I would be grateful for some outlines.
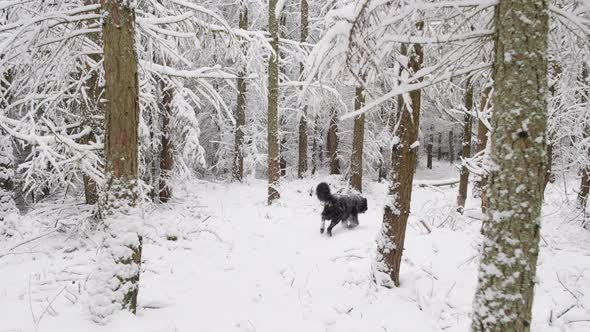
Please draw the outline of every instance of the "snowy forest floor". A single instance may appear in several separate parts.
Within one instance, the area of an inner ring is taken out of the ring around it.
[[[317,176],[311,179],[283,181],[280,200],[272,207],[266,207],[266,181],[250,180],[243,184],[198,181],[177,185],[175,198],[170,204],[152,207],[145,212],[146,231],[137,317],[121,312],[106,325],[93,324],[88,313],[85,284],[93,270],[100,238],[78,220],[88,212],[72,208],[56,212],[54,204],[39,204],[32,212],[18,220],[18,234],[0,243],[0,332],[15,331],[158,331],[249,331],[467,331],[478,266],[477,248],[481,240],[479,220],[471,217],[479,214],[479,199],[468,199],[466,217],[454,213],[457,187],[414,188],[412,206],[401,273],[402,285],[396,289],[375,289],[370,282],[370,266],[375,250],[375,239],[380,227],[387,188],[385,183],[367,182],[364,191],[370,209],[360,217],[360,226],[352,231],[337,225],[332,238],[319,234],[321,205],[309,192],[321,181],[328,181],[333,188],[342,186],[338,177]],[[533,322],[533,331],[589,331],[590,325],[590,233],[580,226],[581,214],[575,207],[574,181],[568,188],[560,180],[549,186],[545,203]],[[449,164],[435,164],[435,171],[419,169],[416,180],[443,179],[457,176]],[[75,226],[67,232],[52,232],[56,223]],[[178,236],[178,241],[167,241],[166,236]],[[42,238],[23,243],[38,236]]]

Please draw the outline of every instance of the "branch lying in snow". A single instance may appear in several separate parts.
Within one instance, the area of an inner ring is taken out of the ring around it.
[[[51,231],[46,233],[32,238],[17,244],[14,246],[8,249],[4,254],[0,254],[0,258],[1,258],[10,254],[12,250],[13,250],[21,246],[34,241],[42,238],[57,232],[57,230],[53,230]]]
[[[444,180],[420,180],[414,181],[414,184],[419,186],[420,187],[435,186],[433,187],[442,186],[454,185],[459,183],[459,179],[446,179]]]

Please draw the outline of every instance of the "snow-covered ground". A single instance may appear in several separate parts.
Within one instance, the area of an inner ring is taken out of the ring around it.
[[[280,200],[272,207],[266,207],[266,181],[253,179],[242,185],[201,181],[179,184],[173,203],[145,210],[146,232],[140,290],[140,308],[136,316],[126,313],[117,314],[107,326],[92,323],[88,312],[85,286],[96,258],[99,238],[82,226],[76,231],[48,233],[39,226],[74,220],[73,212],[31,214],[19,221],[21,234],[0,243],[0,331],[155,331],[258,331],[467,331],[477,273],[477,247],[481,240],[479,220],[454,213],[457,187],[415,188],[402,268],[402,286],[397,289],[375,289],[370,282],[370,263],[375,251],[375,238],[380,226],[387,185],[373,182],[367,184],[363,193],[369,200],[369,211],[360,217],[360,226],[352,231],[337,225],[332,238],[319,234],[320,204],[309,192],[321,181],[327,181],[335,187],[342,187],[338,177],[317,176],[312,179],[283,181]],[[590,331],[590,233],[579,226],[580,214],[563,195],[565,189],[573,200],[573,188],[558,182],[549,186],[545,207],[534,311],[533,331]],[[441,180],[455,175],[448,164],[437,164],[434,171],[418,170],[417,179]],[[477,216],[479,201],[470,198],[466,215]],[[167,236],[178,236],[178,241],[168,241]],[[22,243],[41,234],[40,239]]]

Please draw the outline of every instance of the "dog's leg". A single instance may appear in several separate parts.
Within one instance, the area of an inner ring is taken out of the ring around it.
[[[359,224],[358,218],[358,214],[352,214],[349,220],[349,224],[348,222],[349,228],[353,228],[358,226]]]
[[[327,234],[330,236],[332,236],[332,231],[333,227],[334,227],[338,224],[340,220],[338,219],[332,219],[331,223],[328,228],[327,230]]]
[[[321,224],[320,233],[323,234],[325,229],[325,221],[327,221],[323,218],[322,217]]]

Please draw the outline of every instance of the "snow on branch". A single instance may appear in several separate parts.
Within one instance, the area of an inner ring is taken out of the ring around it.
[[[424,88],[449,79],[453,77],[467,74],[475,71],[479,71],[487,69],[491,67],[491,63],[481,63],[443,74],[430,79],[426,79],[417,83],[403,83],[399,85],[394,89],[388,93],[367,103],[364,107],[356,111],[345,114],[340,118],[343,120],[351,118],[367,112],[375,108],[385,102],[397,96],[406,94],[412,91],[419,90]],[[406,80],[409,82],[415,82],[424,78],[424,75],[416,75]]]

